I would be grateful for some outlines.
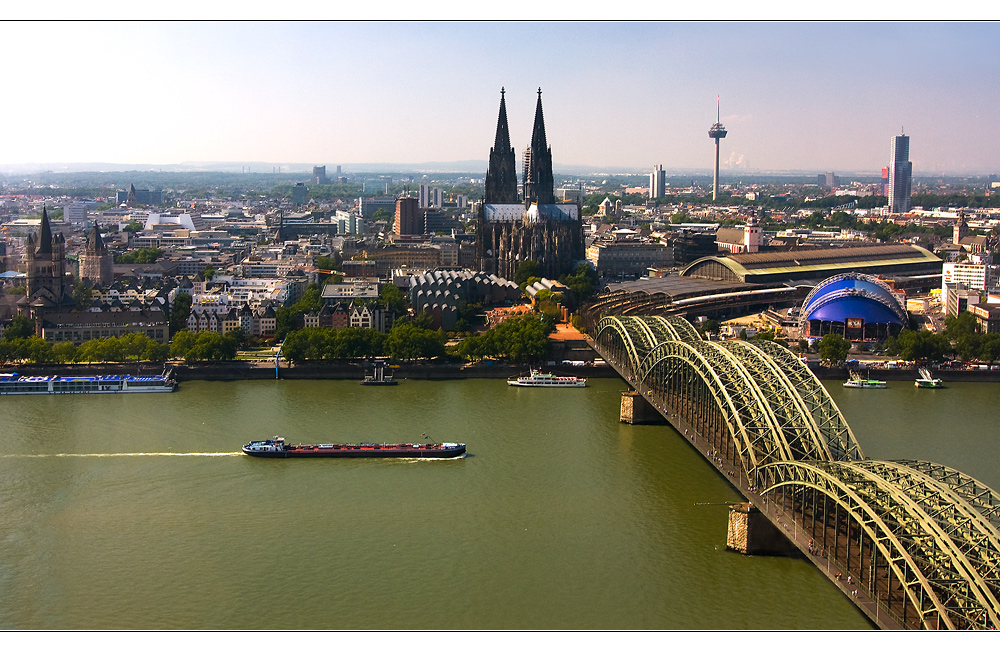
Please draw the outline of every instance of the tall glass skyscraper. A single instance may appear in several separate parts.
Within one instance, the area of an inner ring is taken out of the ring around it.
[[[906,213],[910,208],[911,181],[912,175],[912,164],[909,160],[909,137],[904,135],[894,136],[892,143],[892,150],[889,169],[888,207],[891,213]]]

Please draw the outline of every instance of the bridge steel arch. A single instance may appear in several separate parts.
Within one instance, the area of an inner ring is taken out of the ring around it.
[[[595,346],[649,402],[665,415],[692,425],[714,448],[713,454],[740,470],[756,495],[752,499],[776,522],[808,534],[819,559],[853,581],[852,597],[872,615],[888,616],[901,627],[921,629],[984,629],[1000,627],[1000,494],[965,474],[935,463],[907,460],[889,462],[866,459],[839,409],[814,374],[785,348],[767,341],[705,342],[685,319],[669,316],[645,317],[602,317],[596,331]]]
[[[780,462],[761,470],[766,488],[763,493],[799,528],[808,532],[827,558],[846,577],[851,576],[853,586],[905,628],[932,629],[990,629],[1000,623],[997,592],[996,539],[988,543],[989,533],[982,530],[982,521],[971,515],[975,510],[934,481],[920,478],[920,472],[897,463],[867,460],[863,462]]]

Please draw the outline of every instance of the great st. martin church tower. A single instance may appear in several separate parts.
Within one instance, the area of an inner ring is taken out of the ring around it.
[[[476,260],[479,270],[512,279],[518,265],[525,260],[536,260],[543,276],[554,279],[573,270],[575,264],[584,258],[582,222],[578,203],[555,203],[551,150],[546,141],[540,88],[538,94],[532,137],[523,159],[524,166],[523,203],[519,202],[514,151],[510,144],[504,92],[501,88],[501,101],[494,147],[490,151],[489,166],[486,177],[484,203],[480,210],[477,223]]]

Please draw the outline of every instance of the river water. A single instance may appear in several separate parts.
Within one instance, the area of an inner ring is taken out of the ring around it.
[[[620,379],[593,379],[587,389],[508,388],[502,380],[406,381],[395,387],[362,387],[351,381],[187,382],[173,395],[0,397],[0,550],[0,629],[870,629],[865,617],[805,559],[748,557],[725,551],[727,504],[740,496],[670,427],[619,424]],[[997,440],[991,411],[996,385],[952,383],[947,390],[918,392],[902,382],[882,391],[848,390],[829,384],[869,457],[920,457],[952,465],[998,487]],[[246,440],[284,435],[292,442],[421,441],[424,433],[438,441],[465,441],[470,454],[463,460],[259,460],[235,453]]]

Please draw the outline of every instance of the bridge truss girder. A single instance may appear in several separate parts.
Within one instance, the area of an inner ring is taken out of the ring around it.
[[[813,490],[839,507],[836,528],[849,534],[847,546],[835,549],[831,561],[847,573],[854,573],[856,585],[905,627],[915,624],[924,629],[987,629],[999,626],[996,589],[983,575],[997,572],[990,564],[998,549],[983,546],[980,526],[959,503],[947,508],[928,508],[927,494],[941,488],[934,481],[922,483],[913,469],[892,473],[888,467],[905,466],[888,462],[802,462],[779,462],[762,469],[764,495],[791,509],[785,512],[797,520],[797,527],[808,529],[808,501],[816,505],[817,497],[806,493]],[[953,497],[943,496],[936,503],[950,503]],[[885,570],[884,585],[878,570]],[[966,538],[970,531],[978,534],[972,539]],[[924,485],[916,492],[913,485]],[[963,515],[955,520],[955,511]],[[947,525],[948,513],[953,520]]]
[[[853,564],[870,559],[871,569],[860,566],[852,570],[872,582],[865,590],[906,628],[996,628],[1000,620],[1000,494],[966,475],[934,463],[918,461],[885,462],[866,459],[841,413],[815,375],[785,348],[768,341],[704,342],[688,321],[675,316],[601,318],[595,338],[595,347],[612,361],[628,380],[663,410],[669,406],[703,402],[705,408],[692,408],[696,414],[716,415],[703,419],[716,433],[713,440],[729,451],[762,495],[777,496],[794,507],[784,514],[795,521],[805,519],[804,501],[794,510],[798,494],[812,492],[812,527],[816,528],[817,500],[821,501],[825,529],[830,507],[834,508],[835,543],[844,530],[844,559],[836,546],[833,563]]]

